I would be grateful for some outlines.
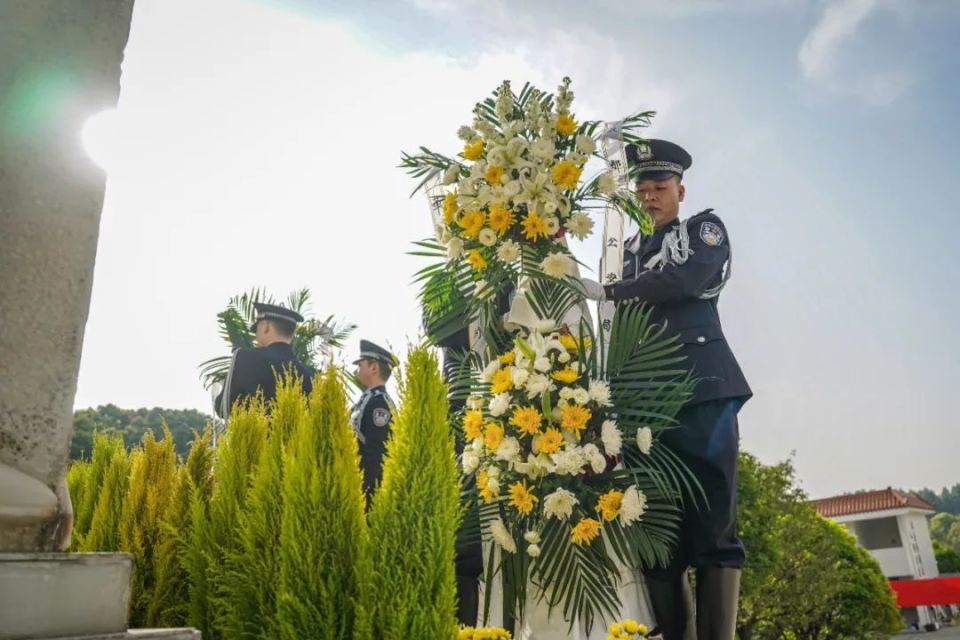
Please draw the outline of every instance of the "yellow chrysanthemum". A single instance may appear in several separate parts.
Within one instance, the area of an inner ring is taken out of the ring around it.
[[[471,211],[462,215],[459,224],[464,230],[463,235],[468,238],[474,238],[478,236],[486,221],[486,215],[481,211]]]
[[[615,489],[612,489],[599,497],[595,510],[602,515],[604,521],[610,521],[617,517],[622,504],[623,492]]]
[[[524,236],[529,240],[535,240],[541,236],[546,237],[547,233],[546,224],[543,218],[534,211],[530,211],[524,218],[522,224],[524,231]]]
[[[467,252],[467,260],[475,270],[480,270],[485,268],[489,265],[486,260],[482,255],[478,249],[473,249]]]
[[[575,382],[581,375],[577,370],[569,366],[568,366],[563,369],[552,373],[551,377],[558,381],[569,384]]]
[[[623,623],[623,628],[625,632],[632,634],[646,634],[648,630],[646,626],[632,619],[626,619]]]
[[[517,428],[522,434],[529,435],[535,435],[539,433],[542,420],[542,416],[538,410],[532,407],[518,407],[513,410],[509,423]]]
[[[496,233],[501,234],[513,226],[515,221],[513,212],[505,206],[497,204],[492,204],[489,208],[489,225]]]
[[[525,481],[521,480],[512,484],[509,488],[510,498],[510,504],[522,514],[529,514],[533,509],[534,505],[538,500],[525,484]]]
[[[572,162],[567,160],[563,160],[555,165],[551,168],[551,177],[554,183],[566,190],[574,190],[576,187],[583,169]]]
[[[465,415],[463,423],[463,428],[467,439],[471,441],[479,437],[483,436],[482,426],[483,418],[482,412],[478,410],[470,410]]]
[[[484,431],[484,442],[490,452],[495,452],[504,438],[504,430],[503,426],[495,422],[491,422],[486,427]]]
[[[504,366],[511,365],[515,362],[515,352],[512,350],[498,356],[499,363]]]
[[[493,374],[491,381],[491,393],[496,394],[508,391],[513,388],[511,373],[509,369],[501,369]]]
[[[539,453],[550,454],[554,453],[559,450],[563,443],[563,437],[560,431],[554,428],[548,428],[539,437],[537,441],[537,448]]]
[[[583,349],[586,350],[590,348],[592,344],[592,340],[588,337],[583,337],[578,340],[578,338],[571,334],[560,334],[559,340],[566,349],[570,351],[577,351],[581,342],[583,345]]]
[[[575,544],[588,544],[594,540],[599,534],[601,528],[601,524],[598,520],[590,518],[583,518],[571,529],[571,541]]]
[[[579,437],[580,431],[584,429],[587,423],[592,416],[591,411],[585,407],[574,404],[568,404],[563,407],[562,411],[561,426],[565,429],[575,433]]]
[[[459,208],[457,200],[457,191],[452,191],[454,192],[447,193],[443,202],[443,219],[446,224],[452,224],[455,219],[456,214]]]
[[[620,623],[612,623],[608,629],[610,636],[619,636],[622,632],[622,627]]]
[[[485,503],[490,503],[498,496],[498,492],[490,488],[489,483],[489,477],[488,473],[485,469],[481,469],[477,474],[476,481],[479,494]]]
[[[487,167],[484,177],[489,184],[493,186],[498,186],[501,184],[505,171],[504,167],[492,164]]]
[[[573,117],[568,114],[560,114],[557,119],[556,126],[557,131],[562,135],[568,136],[574,133],[577,129],[577,125]]]
[[[477,160],[482,156],[484,148],[484,142],[482,139],[478,138],[470,142],[465,144],[462,154],[465,159],[473,161]]]

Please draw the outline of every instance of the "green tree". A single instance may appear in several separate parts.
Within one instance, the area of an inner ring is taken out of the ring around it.
[[[960,573],[960,554],[954,548],[943,545],[934,540],[933,545],[939,573],[943,574]]]
[[[77,410],[74,414],[74,430],[71,443],[71,460],[90,459],[92,454],[94,433],[98,432],[121,437],[125,446],[130,450],[141,443],[145,434],[150,431],[157,440],[163,437],[163,430],[165,426],[171,433],[177,455],[186,459],[191,443],[197,433],[202,433],[210,419],[206,414],[191,409],[170,409],[158,408],[123,409],[111,404],[92,408]]]
[[[382,483],[374,495],[370,516],[371,538],[377,542],[378,560],[369,600],[374,606],[375,637],[390,640],[453,637],[455,628],[455,586],[454,563],[455,539],[460,518],[459,495],[460,479],[455,459],[453,435],[447,420],[446,392],[435,357],[423,347],[410,352],[403,385],[403,400],[387,448]]]
[[[938,513],[930,520],[929,524],[931,539],[945,548],[950,548],[960,553],[960,515],[955,515],[948,513]]]

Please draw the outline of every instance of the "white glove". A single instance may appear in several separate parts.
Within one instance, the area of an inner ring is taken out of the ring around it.
[[[580,282],[584,289],[586,298],[590,300],[602,301],[606,300],[604,288],[599,282],[585,278],[581,278]]]

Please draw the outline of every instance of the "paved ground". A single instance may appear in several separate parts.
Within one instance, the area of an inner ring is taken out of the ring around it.
[[[960,639],[960,626],[955,626],[951,627],[945,627],[935,632],[911,632],[895,636],[894,640],[943,640],[956,638]]]

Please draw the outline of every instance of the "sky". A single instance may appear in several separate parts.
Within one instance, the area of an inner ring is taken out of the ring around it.
[[[769,464],[792,456],[802,487],[813,497],[886,486],[936,489],[959,482],[960,424],[953,395],[960,380],[960,342],[953,320],[960,312],[960,237],[954,204],[960,142],[960,48],[953,37],[960,26],[960,5],[949,0],[773,0],[599,1],[409,0],[342,3],[296,0],[136,0],[117,111],[94,116],[82,134],[88,150],[109,171],[92,298],[75,405],[211,409],[198,375],[198,363],[227,352],[217,332],[216,315],[231,296],[259,286],[281,297],[304,286],[313,290],[313,313],[359,324],[342,358],[353,360],[361,337],[402,350],[420,334],[413,274],[424,263],[406,253],[432,231],[425,199],[397,166],[401,153],[423,145],[450,155],[459,150],[456,128],[470,122],[471,107],[506,79],[554,90],[564,76],[572,77],[577,118],[615,120],[640,109],[658,111],[647,135],[675,140],[693,154],[681,217],[711,206],[727,226],[734,257],[733,276],[719,302],[725,332],[756,394],[740,413],[741,446]],[[599,233],[572,248],[584,264],[599,263]]]

